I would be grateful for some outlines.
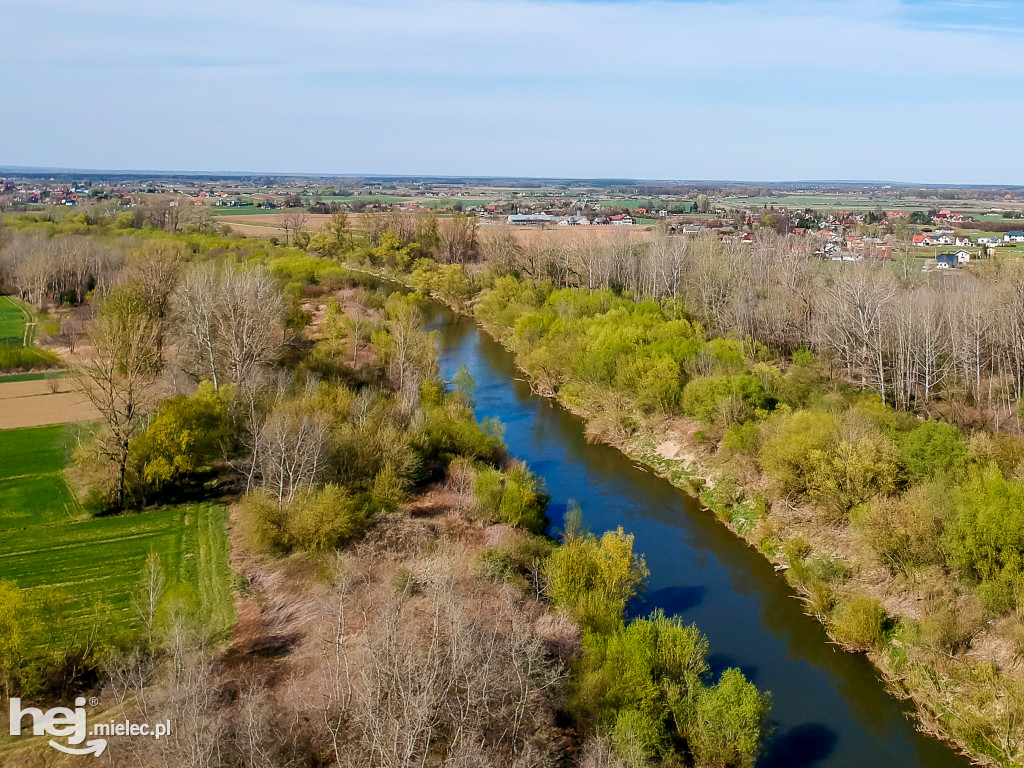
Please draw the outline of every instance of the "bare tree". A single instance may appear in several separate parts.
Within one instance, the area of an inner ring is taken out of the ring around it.
[[[131,443],[138,433],[151,402],[152,390],[158,366],[156,354],[157,326],[148,316],[124,311],[100,312],[91,334],[92,350],[74,370],[77,389],[98,411],[106,430],[97,435],[96,448],[100,455],[113,463],[118,473],[114,502],[117,509],[124,508],[126,472]]]

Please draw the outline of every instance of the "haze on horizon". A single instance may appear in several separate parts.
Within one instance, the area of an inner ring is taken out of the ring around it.
[[[122,7],[89,7],[66,0],[33,6],[2,0],[0,104],[0,166],[329,174],[765,180],[835,179],[960,184],[1024,184],[1024,157],[1016,150],[1024,112],[1023,7],[1012,2],[760,0],[396,0],[392,3],[297,0],[285,10],[267,0]]]

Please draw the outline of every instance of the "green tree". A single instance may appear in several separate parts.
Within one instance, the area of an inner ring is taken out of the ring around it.
[[[158,492],[173,484],[180,484],[195,475],[221,455],[223,443],[227,438],[227,391],[215,389],[211,382],[202,381],[192,396],[177,395],[164,400],[144,432],[132,444],[132,462],[143,491],[150,489]]]
[[[767,721],[771,706],[770,694],[762,693],[746,679],[740,670],[733,668],[725,671],[716,685],[690,684],[685,696],[679,698],[674,707],[679,733],[684,738],[697,766],[711,768],[749,768],[755,764],[768,730]]]

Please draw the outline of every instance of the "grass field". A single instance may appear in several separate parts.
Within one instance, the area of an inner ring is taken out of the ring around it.
[[[30,316],[26,309],[17,300],[5,295],[0,295],[0,344],[19,348],[23,347],[25,322]]]
[[[197,599],[209,627],[224,633],[233,624],[234,616],[226,528],[229,511],[222,505],[208,504],[168,507],[133,514],[92,518],[83,510],[64,480],[67,452],[64,426],[0,431],[0,579],[11,579],[23,588],[38,592],[72,631],[89,627],[102,605],[103,629],[115,635],[131,629],[136,622],[130,600],[150,551],[161,554],[168,587]]]

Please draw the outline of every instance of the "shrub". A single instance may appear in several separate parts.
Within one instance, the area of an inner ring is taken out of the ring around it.
[[[311,552],[326,551],[340,546],[363,532],[368,525],[369,516],[364,506],[341,487],[329,484],[319,491],[306,494],[289,505],[279,506],[272,500],[260,494],[249,494],[244,503],[248,533],[259,547],[283,553],[299,549]]]
[[[4,371],[19,370],[28,370],[36,368],[48,368],[58,365],[60,361],[59,356],[50,350],[33,347],[21,348],[10,347],[0,344],[0,370]]]
[[[875,647],[881,642],[884,636],[887,615],[884,608],[877,599],[858,595],[840,606],[831,625],[832,632],[838,641],[864,648]]]
[[[733,668],[725,671],[715,686],[694,685],[690,687],[689,695],[676,706],[676,718],[680,733],[684,738],[697,766],[717,767],[722,766],[752,767],[760,754],[762,742],[768,730],[768,718],[771,707],[771,695],[761,693],[738,669]]]
[[[647,714],[630,708],[619,713],[610,734],[612,744],[618,756],[628,768],[645,768],[650,765],[649,761],[658,754],[665,737],[661,723]]]
[[[986,468],[974,471],[968,481],[953,493],[953,518],[944,535],[945,546],[954,564],[981,581],[999,577],[1004,570],[1014,573],[1024,573],[1024,485],[1006,480],[996,464],[989,464]]]
[[[787,495],[805,492],[814,476],[816,468],[815,455],[821,455],[834,445],[837,426],[835,418],[831,414],[806,411],[781,415],[771,421],[769,435],[762,445],[759,459],[761,468],[782,494]]]
[[[692,380],[684,387],[682,395],[682,406],[684,414],[710,423],[723,407],[727,410],[736,411],[735,402],[732,407],[723,406],[723,402],[731,399],[741,403],[749,410],[765,409],[769,406],[770,400],[760,380],[748,374],[733,376],[699,377]]]
[[[548,499],[541,480],[520,461],[513,461],[505,471],[492,468],[483,470],[477,474],[475,492],[477,514],[486,520],[520,526],[533,533],[543,533],[547,523],[545,511]]]
[[[614,532],[606,532],[599,540],[592,535],[569,539],[551,555],[546,565],[549,594],[556,605],[565,607],[583,627],[610,631],[620,624],[623,610],[648,574],[643,557],[633,553],[633,535],[624,533],[621,527]]]
[[[940,564],[942,560],[940,545],[948,512],[947,491],[940,485],[928,484],[913,487],[900,497],[879,498],[867,506],[862,517],[856,521],[855,527],[860,537],[892,573],[908,574],[921,567]]]
[[[967,454],[967,444],[957,426],[928,419],[903,437],[900,442],[902,458],[908,477],[915,482],[924,482],[939,473],[952,474],[963,468]]]

